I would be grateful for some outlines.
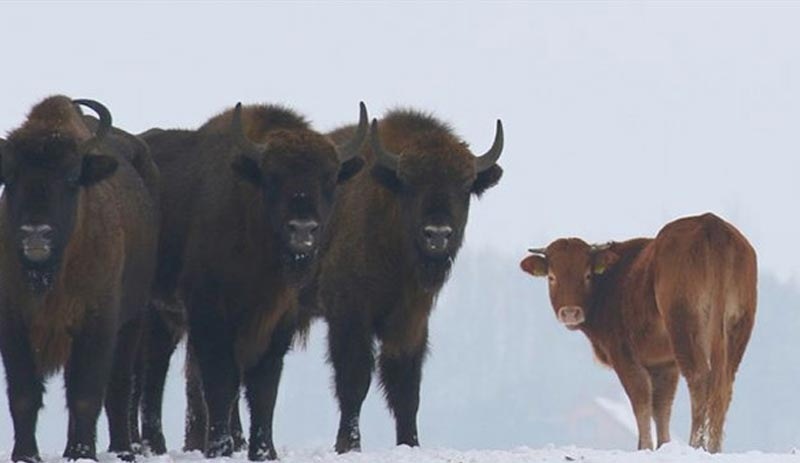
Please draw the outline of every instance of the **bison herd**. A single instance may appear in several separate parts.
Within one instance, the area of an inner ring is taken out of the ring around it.
[[[444,122],[416,110],[393,110],[370,123],[362,102],[358,122],[326,134],[316,131],[302,115],[288,108],[271,105],[234,106],[194,130],[151,130],[135,136],[112,126],[111,113],[98,101],[52,96],[35,105],[22,125],[0,143],[0,341],[14,431],[13,461],[41,462],[34,432],[47,377],[63,369],[69,420],[64,457],[96,459],[96,424],[103,405],[109,420],[110,452],[130,462],[137,452],[164,453],[167,449],[161,426],[163,389],[170,357],[184,334],[188,337],[186,375],[187,414],[184,448],[217,458],[247,448],[249,460],[277,459],[272,436],[274,410],[285,353],[316,317],[327,321],[329,355],[341,415],[334,448],[341,453],[360,449],[359,415],[375,368],[396,424],[396,443],[418,446],[417,416],[430,313],[463,241],[471,198],[496,185],[502,176],[503,126],[498,120],[493,144],[478,155]],[[655,420],[658,446],[669,440],[669,414],[680,374],[688,382],[692,405],[691,445],[719,452],[734,377],[753,327],[756,303],[756,255],[742,234],[718,217],[708,214],[670,222],[656,237],[593,246],[575,238],[557,240],[545,248],[532,250],[520,265],[527,274],[548,278],[550,297],[557,319],[569,329],[585,332],[599,360],[614,369],[630,399],[639,430],[639,449],[652,448],[651,420]],[[249,436],[243,436],[238,400],[241,388],[250,411]]]

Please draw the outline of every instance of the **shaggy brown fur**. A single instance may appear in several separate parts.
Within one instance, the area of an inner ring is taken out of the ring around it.
[[[389,406],[395,417],[398,444],[418,445],[416,422],[422,365],[427,349],[428,320],[436,295],[444,283],[462,241],[471,194],[479,195],[499,181],[503,169],[496,165],[481,173],[477,173],[475,157],[467,145],[444,123],[426,114],[411,110],[396,110],[388,113],[378,124],[379,138],[386,149],[401,156],[395,171],[378,164],[371,147],[362,148],[368,166],[342,189],[335,202],[329,241],[325,243],[319,274],[305,295],[311,305],[318,304],[329,325],[329,356],[335,371],[336,394],[339,401],[341,416],[336,446],[338,452],[360,449],[359,414],[371,380],[374,339],[380,340],[380,375]],[[420,249],[421,231],[429,223],[448,225],[452,231],[446,252],[435,257]],[[353,127],[345,127],[330,134],[336,140],[352,134]]]
[[[521,261],[523,270],[535,276],[547,276],[550,281],[550,299],[559,319],[571,329],[579,329],[587,335],[599,360],[616,371],[630,399],[639,428],[639,449],[652,448],[650,421],[655,418],[659,446],[670,440],[669,419],[679,372],[686,378],[690,390],[692,405],[691,445],[716,452],[721,450],[723,424],[731,396],[734,377],[752,330],[756,308],[756,254],[746,239],[736,228],[712,214],[677,220],[665,226],[655,239],[639,239],[593,248],[577,238],[559,240]]]
[[[33,108],[26,122],[11,134],[2,151],[2,178],[7,188],[0,202],[0,343],[7,372],[16,439],[13,459],[27,460],[39,458],[34,436],[36,415],[41,404],[44,379],[66,365],[65,380],[70,420],[66,458],[95,458],[94,424],[108,383],[107,409],[111,434],[111,450],[127,456],[131,452],[127,410],[130,398],[131,352],[138,341],[138,325],[152,280],[157,229],[157,206],[154,191],[147,189],[157,181],[146,177],[156,172],[144,145],[132,142],[115,129],[89,154],[80,149],[93,134],[69,97],[57,96],[45,100]],[[46,267],[23,261],[17,229],[31,220],[46,220],[54,226],[55,257]],[[121,152],[121,146],[131,153],[146,150],[138,155],[141,170],[136,169]],[[62,190],[65,178],[79,184]],[[81,176],[70,180],[75,169]]]
[[[164,306],[174,307],[177,300],[185,302],[188,315],[190,349],[196,365],[190,365],[190,380],[201,379],[201,385],[189,383],[190,406],[187,415],[186,448],[202,448],[209,457],[232,454],[238,417],[230,418],[243,381],[251,411],[251,433],[248,458],[258,460],[276,457],[272,439],[272,417],[283,360],[298,327],[297,290],[314,268],[316,248],[307,252],[293,250],[291,233],[294,221],[313,220],[324,231],[337,184],[356,172],[362,161],[356,157],[340,166],[338,147],[328,138],[314,131],[304,118],[285,108],[265,104],[241,108],[242,137],[233,129],[234,109],[221,113],[196,131],[151,131],[145,134],[163,174],[162,190],[163,224],[161,236],[157,296]],[[171,336],[161,317],[151,317],[148,365],[143,401],[143,441],[158,454],[166,450],[160,425],[161,391],[168,362],[178,336]],[[206,405],[192,400],[203,395]]]

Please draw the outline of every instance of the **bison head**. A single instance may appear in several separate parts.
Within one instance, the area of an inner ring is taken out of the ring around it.
[[[590,245],[578,238],[558,239],[543,249],[530,249],[531,254],[521,262],[522,270],[536,277],[547,277],[549,286],[549,296],[558,320],[566,327],[572,330],[580,328],[589,317],[593,304],[595,281],[617,262],[620,257],[606,245]]]
[[[415,260],[414,267],[422,286],[431,289],[439,289],[446,279],[454,259],[462,243],[472,194],[479,195],[497,183],[502,175],[502,168],[496,164],[503,150],[503,130],[501,121],[497,121],[494,143],[486,153],[480,156],[473,155],[467,146],[451,133],[450,129],[434,119],[419,115],[413,115],[407,120],[384,121],[381,125],[392,145],[400,147],[399,154],[390,151],[383,146],[377,120],[373,120],[370,136],[371,147],[376,159],[373,174],[380,183],[388,188],[395,199],[404,229],[400,230],[405,246],[405,254]],[[409,130],[415,121],[432,126]]]
[[[75,226],[81,189],[91,186],[113,174],[118,166],[114,157],[102,154],[101,142],[111,129],[111,114],[102,104],[89,100],[64,101],[63,97],[53,97],[34,108],[31,118],[38,117],[28,129],[24,127],[12,134],[8,141],[0,143],[0,180],[4,185],[5,215],[2,219],[18,253],[19,260],[30,288],[37,293],[42,293],[52,286],[65,249]],[[75,122],[79,116],[72,103],[89,107],[100,116],[97,132],[92,136],[81,122]],[[51,121],[71,121],[72,131],[46,122]],[[85,132],[83,140],[77,135]],[[37,112],[46,114],[37,117]]]
[[[359,127],[353,138],[343,145],[337,146],[328,138],[312,130],[299,128],[271,130],[262,143],[255,143],[247,138],[242,127],[241,103],[234,110],[232,132],[237,139],[241,152],[232,165],[234,173],[260,190],[269,224],[280,248],[279,252],[290,281],[298,284],[310,274],[309,270],[315,259],[323,232],[328,222],[336,187],[357,173],[365,162],[357,155],[368,131],[368,120],[365,105],[361,102]]]

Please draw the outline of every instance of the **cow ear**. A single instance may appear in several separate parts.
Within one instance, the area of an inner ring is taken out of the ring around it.
[[[543,277],[548,275],[548,263],[546,257],[536,254],[528,256],[521,261],[520,266],[523,271],[537,277]]]
[[[397,175],[396,171],[385,167],[379,164],[375,164],[371,172],[374,177],[379,183],[393,192],[399,192],[402,188],[402,182]]]
[[[495,164],[489,168],[479,173],[472,187],[472,193],[476,194],[479,197],[488,189],[497,184],[503,175],[503,170],[499,165]]]
[[[231,166],[234,172],[242,179],[256,186],[261,186],[263,183],[263,173],[255,160],[245,155],[240,155],[232,162]]]
[[[88,154],[83,156],[79,184],[85,187],[93,185],[109,177],[114,174],[118,167],[118,161],[111,156],[105,155],[96,155]]]
[[[619,259],[619,255],[608,249],[599,251],[594,254],[593,263],[593,273],[597,275],[601,275],[614,265]]]
[[[361,171],[361,170],[365,163],[362,157],[356,156],[341,164],[339,170],[337,181],[340,184],[345,182]]]

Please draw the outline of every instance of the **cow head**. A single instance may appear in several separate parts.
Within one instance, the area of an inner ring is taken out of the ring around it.
[[[536,277],[547,277],[551,303],[558,319],[565,327],[572,330],[580,328],[590,316],[594,300],[596,279],[600,277],[618,261],[619,257],[608,245],[590,245],[576,238],[554,240],[547,248],[529,250],[532,254],[526,257],[521,263],[522,270]]]
[[[243,129],[240,103],[234,111],[232,133],[242,151],[231,166],[237,176],[258,188],[263,197],[269,224],[279,244],[281,258],[290,280],[298,284],[308,275],[330,215],[332,203],[337,185],[347,180],[360,170],[364,162],[358,154],[368,132],[368,121],[365,104],[361,103],[358,129],[352,139],[340,146],[335,145],[330,139],[310,129],[278,129],[269,131],[263,143],[255,143],[247,138]]]
[[[4,185],[4,194],[6,205],[4,221],[17,253],[28,285],[35,293],[43,293],[52,286],[65,249],[75,227],[81,191],[112,175],[118,166],[114,157],[102,154],[101,142],[111,129],[111,114],[102,104],[89,100],[76,100],[71,102],[63,97],[53,97],[43,102],[32,111],[28,127],[24,126],[12,134],[7,142],[0,143],[0,180]],[[89,107],[99,115],[100,121],[95,135],[89,134],[73,104]],[[65,129],[65,120],[72,125],[72,130]]]
[[[462,243],[472,195],[479,195],[497,183],[502,175],[502,168],[496,164],[502,152],[504,141],[502,123],[498,120],[493,145],[484,155],[474,156],[467,146],[442,125],[438,130],[419,129],[410,131],[402,125],[410,125],[408,121],[397,123],[401,128],[388,129],[395,145],[404,146],[399,154],[390,151],[383,146],[377,120],[373,120],[370,136],[371,147],[376,159],[373,174],[379,183],[388,188],[395,199],[404,229],[400,231],[406,254],[415,260],[414,267],[422,286],[431,289],[439,289],[446,279],[454,259]]]

